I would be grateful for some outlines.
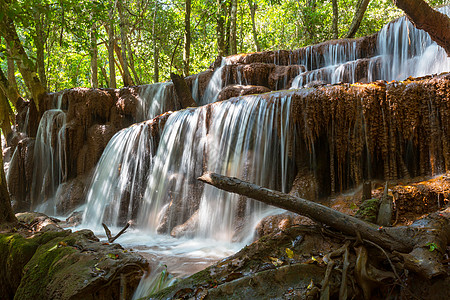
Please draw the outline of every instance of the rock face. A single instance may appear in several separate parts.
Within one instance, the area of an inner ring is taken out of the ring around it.
[[[34,228],[33,235],[29,232],[7,233],[0,234],[0,275],[3,299],[131,299],[132,294],[144,272],[148,267],[148,262],[137,254],[125,250],[118,244],[103,244],[88,230],[83,230],[72,233],[68,230],[62,230],[53,220],[41,214],[23,214],[18,216],[18,219],[26,223],[30,224],[30,228]]]

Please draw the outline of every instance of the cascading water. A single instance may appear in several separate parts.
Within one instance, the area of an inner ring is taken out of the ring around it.
[[[366,62],[357,54],[355,41],[342,44],[329,45],[321,58],[318,54],[312,54],[306,49],[305,54],[299,63],[306,66],[306,71],[298,75],[292,82],[291,88],[299,88],[314,82],[335,84],[341,82],[353,83],[360,80],[371,82],[377,80],[403,80],[410,76],[415,77],[450,71],[450,59],[442,48],[432,41],[425,31],[416,29],[404,16],[386,25],[379,33],[377,39],[377,54]],[[357,72],[358,66],[367,63],[364,73],[365,78],[359,78]],[[450,15],[450,6],[438,8],[442,13]]]
[[[39,204],[45,204],[45,206],[37,209],[49,213],[55,214],[54,207],[50,200],[55,194],[58,187],[63,181],[66,176],[67,165],[66,167],[65,138],[64,134],[66,121],[66,115],[61,109],[52,109],[45,112],[42,117],[38,128],[34,150],[33,159],[34,163],[33,170],[33,180],[31,190],[31,202],[32,208],[36,208]]]
[[[222,57],[221,66],[215,70],[213,75],[209,82],[203,95],[199,102],[196,102],[200,105],[204,105],[210,103],[212,103],[216,101],[218,97],[220,92],[223,87],[222,72],[226,63],[226,59]]]
[[[91,186],[87,195],[87,205],[83,217],[87,226],[92,227],[98,225],[102,222],[112,225],[121,225],[127,221],[135,218],[145,190],[145,183],[152,167],[152,156],[154,152],[154,145],[150,130],[152,124],[151,120],[146,122],[140,123],[120,131],[111,139],[103,153],[93,176]]]
[[[143,121],[151,119],[167,111],[166,105],[169,101],[167,100],[172,96],[169,90],[170,82],[164,82],[162,83],[150,84],[142,86],[138,96],[139,101],[139,105],[137,117],[137,121]]]

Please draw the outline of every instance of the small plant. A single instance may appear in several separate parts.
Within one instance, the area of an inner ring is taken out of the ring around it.
[[[437,249],[438,249],[438,247],[436,243],[432,242],[428,242],[426,245],[428,248],[429,246],[429,251],[431,252]]]

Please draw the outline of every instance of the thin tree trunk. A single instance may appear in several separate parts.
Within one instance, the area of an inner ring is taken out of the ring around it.
[[[98,83],[98,54],[97,39],[96,34],[97,36],[96,28],[96,24],[94,23],[91,28],[90,35],[91,41],[90,39],[91,53],[91,87],[94,88],[98,88],[99,84]]]
[[[128,67],[127,48],[127,44],[128,20],[126,15],[124,14],[122,5],[122,1],[117,1],[118,6],[118,10],[120,21],[121,44],[121,53],[123,64],[122,63],[123,75],[123,80],[124,86],[128,86],[133,85],[133,83]]]
[[[252,32],[256,48],[256,49],[259,53],[261,51],[259,42],[258,41],[257,33],[256,28],[255,19],[255,15],[257,7],[257,3],[252,1],[253,0],[248,0],[248,4],[249,4],[251,18],[252,26]]]
[[[394,0],[395,5],[396,5],[405,12],[408,17],[415,27],[425,30],[436,43],[445,49],[445,50],[450,58],[450,18],[447,16],[431,8],[425,1],[419,0]]]
[[[237,41],[236,37],[237,25],[237,0],[231,0],[231,5],[230,26],[230,33],[229,40],[230,50],[230,54],[237,54]]]
[[[188,76],[189,75],[190,63],[190,46],[191,42],[190,27],[191,4],[191,0],[186,0],[185,3],[185,18],[184,39],[184,49],[183,53],[184,71],[184,76]]]
[[[332,0],[333,14],[332,26],[333,36],[334,39],[338,39],[339,34],[338,29],[338,21],[339,17],[338,12],[338,4],[337,0]]]
[[[217,0],[217,25],[216,29],[217,35],[217,39],[218,55],[221,56],[226,56],[225,37],[225,26],[224,28],[225,22],[225,0]]]
[[[20,96],[17,89],[14,73],[14,61],[10,57],[8,52],[8,78],[6,77],[1,68],[0,69],[0,89],[6,96],[13,105],[15,105],[17,101]],[[12,65],[11,63],[12,60]],[[13,82],[14,84],[11,83]]]
[[[114,62],[115,64],[114,53],[115,36],[114,31],[114,4],[112,4],[112,6],[109,12],[109,22],[108,35],[109,39],[108,43],[109,67],[109,87],[112,88],[116,89],[116,78],[115,67]]]
[[[36,58],[37,68],[40,80],[43,87],[47,89],[47,81],[45,69],[45,59],[44,46],[46,38],[46,34],[43,29],[44,24],[44,20],[42,20],[40,12],[35,12],[34,17],[36,26],[35,28],[36,32],[36,36],[34,38],[35,43],[36,47]]]
[[[105,67],[102,65],[100,65],[100,67],[101,73],[105,81],[106,88],[107,86],[109,89],[110,85],[109,87],[109,81],[107,73]]]
[[[136,71],[134,63],[134,59],[133,52],[131,48],[131,43],[127,43],[127,49],[129,66],[133,74],[134,80],[134,84],[139,85],[141,84],[140,79]]]
[[[16,91],[15,94],[19,95],[17,88],[17,84],[15,76],[15,63],[13,58],[9,55],[10,51],[9,47],[7,45],[7,78],[10,86]],[[10,101],[12,101],[15,105],[14,99],[10,99]]]
[[[39,103],[42,97],[46,94],[46,90],[42,84],[36,72],[36,67],[32,61],[28,57],[17,34],[13,21],[9,18],[7,14],[4,14],[0,21],[0,33],[6,41],[10,50],[10,56],[16,60],[19,70],[26,85],[35,101],[38,111],[39,109]],[[0,0],[0,11],[8,11],[7,5],[4,0]]]
[[[152,34],[153,38],[153,47],[154,67],[153,78],[155,83],[159,82],[159,53],[158,38],[156,30],[156,25],[158,13],[158,2],[155,2],[155,6],[153,18]]]
[[[370,0],[360,0],[357,7],[355,14],[349,29],[346,36],[348,38],[353,38],[355,35],[360,26],[362,20]]]

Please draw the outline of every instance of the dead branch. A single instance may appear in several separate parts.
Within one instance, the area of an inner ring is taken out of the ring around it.
[[[130,225],[130,222],[127,222],[127,223],[124,227],[118,234],[113,237],[110,230],[109,229],[105,223],[102,223],[102,225],[104,229],[109,243],[112,243],[126,231]]]

